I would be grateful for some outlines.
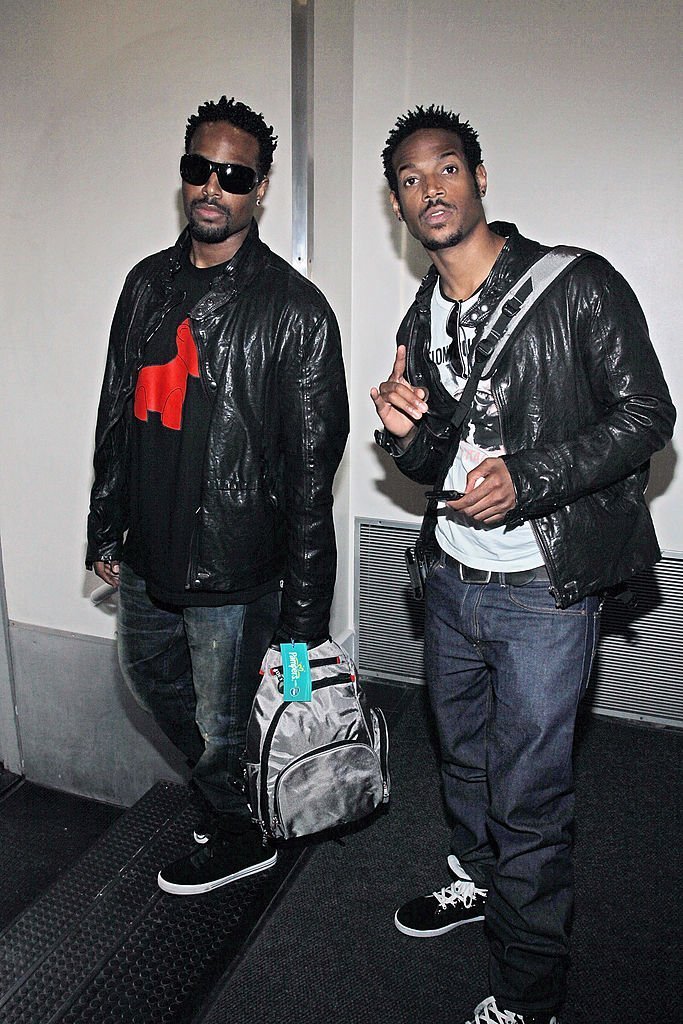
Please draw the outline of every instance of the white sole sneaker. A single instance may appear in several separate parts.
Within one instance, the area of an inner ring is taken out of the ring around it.
[[[159,888],[166,892],[176,895],[199,895],[216,889],[241,879],[261,872],[274,866],[277,860],[277,851],[268,859],[249,866],[227,876],[200,883],[187,885],[170,882],[162,876],[162,871],[158,873],[157,881]]]
[[[465,920],[456,921],[439,928],[428,930],[421,930],[413,929],[401,923],[398,918],[399,911],[397,911],[394,918],[394,923],[397,929],[404,934],[412,937],[425,938],[432,938],[445,934],[458,927],[473,923],[484,921],[484,915],[472,917]]]

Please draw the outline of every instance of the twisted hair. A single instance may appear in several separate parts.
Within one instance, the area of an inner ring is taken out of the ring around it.
[[[477,133],[467,121],[461,121],[459,115],[433,104],[426,108],[419,106],[399,116],[386,141],[382,156],[384,172],[392,192],[397,194],[398,188],[397,178],[393,165],[393,156],[400,143],[419,129],[442,129],[456,134],[461,142],[468,167],[473,177],[477,166],[483,161]]]
[[[204,123],[225,121],[253,136],[258,141],[259,151],[257,172],[260,180],[264,178],[268,173],[272,164],[272,157],[279,138],[273,134],[273,126],[267,126],[262,114],[257,113],[245,104],[232,98],[228,100],[224,94],[217,102],[208,101],[199,107],[197,113],[190,116],[187,121],[185,137],[185,153],[189,152],[192,139],[197,128]]]

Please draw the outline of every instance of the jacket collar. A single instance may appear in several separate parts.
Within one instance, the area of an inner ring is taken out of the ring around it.
[[[494,233],[506,238],[506,242],[481,289],[476,302],[472,305],[462,321],[463,325],[475,326],[486,318],[487,313],[494,308],[500,299],[512,286],[519,277],[538,259],[547,248],[521,235],[514,224],[506,222],[492,222],[489,226]],[[417,304],[424,307],[429,305],[432,293],[438,279],[438,274],[433,263],[419,286],[415,299]]]
[[[249,231],[243,243],[230,261],[227,262],[222,273],[214,283],[210,295],[215,299],[225,300],[244,288],[247,284],[261,269],[265,263],[270,250],[260,239],[256,220],[252,219]],[[155,284],[166,297],[172,292],[174,280],[190,247],[191,238],[187,226],[179,236],[174,246],[167,251],[167,258],[162,265]]]

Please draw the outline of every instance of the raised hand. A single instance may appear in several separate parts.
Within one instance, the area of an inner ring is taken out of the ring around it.
[[[415,387],[409,384],[404,375],[406,366],[406,347],[400,344],[397,349],[393,367],[388,380],[371,389],[370,394],[379,416],[387,430],[396,437],[404,439],[415,429],[416,424],[428,410],[427,402],[428,394],[424,388]]]

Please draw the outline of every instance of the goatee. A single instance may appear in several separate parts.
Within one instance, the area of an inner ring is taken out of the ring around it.
[[[422,240],[423,247],[429,251],[435,251],[456,246],[463,240],[464,234],[462,230],[457,230],[447,237],[438,239],[430,238],[426,240]]]
[[[195,200],[187,211],[189,231],[192,239],[201,243],[218,244],[227,240],[232,235],[232,229],[230,213],[226,208],[216,203],[207,204],[206,200]],[[195,208],[199,205],[210,206],[219,210],[223,213],[225,219],[222,224],[199,223],[195,216]]]

